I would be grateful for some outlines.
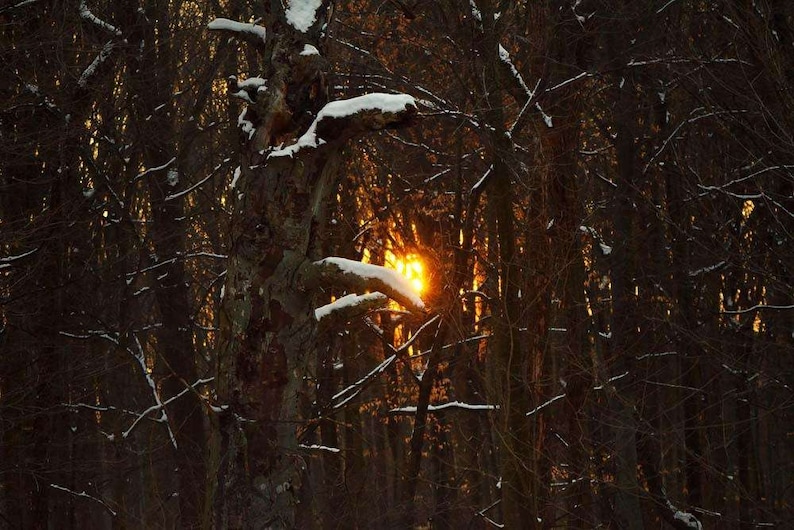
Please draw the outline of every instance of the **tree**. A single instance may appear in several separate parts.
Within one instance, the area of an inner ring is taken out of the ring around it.
[[[213,514],[220,527],[294,528],[304,465],[298,453],[296,427],[300,394],[306,390],[303,374],[307,374],[315,348],[316,322],[310,290],[332,280],[364,288],[374,286],[417,311],[423,309],[423,303],[379,271],[336,260],[318,261],[318,251],[326,222],[326,205],[338,186],[342,149],[350,139],[364,132],[402,125],[417,108],[411,96],[374,94],[327,103],[326,82],[327,66],[319,51],[328,2],[303,10],[308,4],[295,3],[284,9],[276,5],[264,13],[265,26],[218,19],[209,24],[209,29],[230,32],[253,47],[262,57],[262,75],[235,81],[234,93],[249,103],[238,119],[243,132],[243,151],[235,179],[236,198],[230,236],[229,268],[221,314],[220,337],[218,398],[223,405],[219,420],[221,440],[212,464],[218,475]],[[300,137],[289,140],[295,132],[302,132]]]

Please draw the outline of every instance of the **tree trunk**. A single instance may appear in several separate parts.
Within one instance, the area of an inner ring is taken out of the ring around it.
[[[303,53],[307,42],[321,49],[320,37],[327,1],[315,13],[313,24],[305,32],[292,27],[276,2],[264,18],[268,28],[221,23],[210,28],[229,31],[251,44],[264,58],[262,77],[267,78],[267,85],[234,87],[247,92],[250,102],[239,121],[243,126],[243,150],[235,181],[235,195],[226,286],[221,309],[218,380],[220,446],[214,449],[213,473],[217,473],[217,488],[214,492],[214,523],[217,528],[295,528],[300,486],[306,464],[297,450],[297,430],[302,425],[298,407],[302,394],[308,391],[304,379],[314,365],[316,324],[311,291],[315,278],[311,263],[318,259],[319,239],[329,198],[336,190],[343,145],[359,133],[402,123],[413,107],[385,111],[381,108],[364,108],[354,112],[316,116],[326,102],[325,83],[327,63],[319,54]],[[307,129],[313,116],[312,135],[277,153],[272,147]]]

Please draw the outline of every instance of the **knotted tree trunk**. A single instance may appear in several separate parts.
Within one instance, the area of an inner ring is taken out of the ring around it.
[[[308,390],[305,379],[314,356],[317,321],[314,314],[312,289],[329,281],[353,289],[374,288],[416,309],[422,308],[399,292],[390,292],[393,285],[334,262],[317,262],[329,195],[335,193],[343,147],[350,139],[363,132],[402,125],[416,111],[412,97],[406,95],[376,94],[328,103],[325,85],[328,64],[321,54],[321,29],[325,24],[326,1],[310,16],[283,10],[274,1],[261,26],[217,19],[208,28],[228,32],[255,49],[262,62],[260,75],[230,82],[230,92],[247,103],[238,121],[242,131],[241,163],[233,182],[234,205],[227,278],[221,312],[218,369],[216,436],[210,455],[211,491],[205,521],[217,528],[295,528],[295,512],[305,463],[298,451],[299,394]]]

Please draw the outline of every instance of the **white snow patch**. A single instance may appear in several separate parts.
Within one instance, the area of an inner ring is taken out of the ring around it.
[[[255,88],[259,89],[262,87],[266,86],[266,81],[264,78],[255,76],[244,80],[237,82],[238,87],[242,89],[249,88]]]
[[[376,265],[364,263],[339,257],[328,257],[315,263],[318,265],[329,263],[335,265],[345,274],[352,274],[365,279],[376,279],[381,281],[410,301],[415,306],[420,309],[424,309],[425,305],[423,301],[414,290],[409,280],[395,270]]]
[[[177,185],[179,181],[179,175],[178,170],[174,168],[170,168],[167,173],[167,182],[170,187],[173,187]]]
[[[408,106],[417,107],[414,98],[406,94],[371,93],[348,99],[330,102],[322,108],[309,128],[295,143],[283,148],[272,151],[267,157],[292,156],[302,148],[307,147],[317,147],[325,143],[323,139],[316,137],[316,130],[319,123],[326,117],[340,118],[352,115],[365,110],[378,110],[385,113],[396,113],[405,111]]]
[[[303,49],[300,53],[299,55],[304,56],[316,55],[320,55],[320,54],[319,50],[315,47],[309,44],[305,44]]]
[[[312,25],[316,22],[317,16],[317,11],[321,6],[322,0],[289,0],[285,13],[285,17],[288,23],[294,27],[299,31],[306,33]]]
[[[473,0],[469,0],[471,11],[473,16],[476,21],[482,22],[482,16],[481,12],[476,4],[477,3]]]
[[[256,129],[251,121],[245,119],[247,110],[248,109],[244,108],[238,117],[238,125],[242,130],[243,132],[248,134],[248,139],[250,140],[256,132]]]
[[[317,308],[315,311],[315,318],[319,321],[336,311],[343,309],[343,308],[356,306],[369,301],[376,301],[380,300],[384,301],[388,298],[385,295],[379,292],[374,292],[362,295],[351,294],[341,297],[335,301]]]
[[[231,183],[230,188],[233,189],[235,188],[239,178],[241,174],[241,167],[237,166],[234,171],[233,176],[232,182]]]
[[[687,526],[685,527],[695,530],[702,530],[702,524],[693,514],[679,510],[668,500],[667,502],[667,506],[669,510],[674,512],[674,519],[682,522]]]

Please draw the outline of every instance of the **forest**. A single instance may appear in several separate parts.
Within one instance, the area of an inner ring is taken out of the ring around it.
[[[794,4],[788,0],[5,0],[0,8],[0,529],[9,529],[628,529],[790,529],[794,518]]]

